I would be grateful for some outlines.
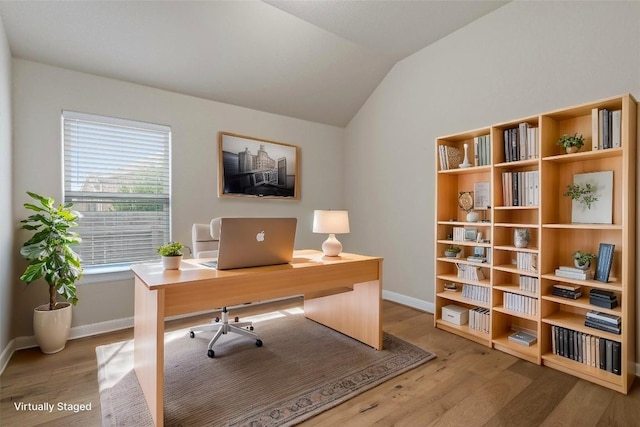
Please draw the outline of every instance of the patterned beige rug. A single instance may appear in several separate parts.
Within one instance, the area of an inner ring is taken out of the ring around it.
[[[305,318],[302,313],[282,311],[242,320],[253,320],[255,328],[264,343],[263,347],[256,347],[254,340],[230,334],[222,337],[214,348],[216,357],[212,360],[206,356],[207,344],[211,334],[203,333],[191,340],[186,330],[167,333],[165,337],[165,425],[196,426],[287,426],[294,425],[343,402],[383,382],[434,358],[432,353],[385,333],[383,350],[379,351]],[[96,347],[103,426],[144,426],[153,424],[132,366],[132,341]]]

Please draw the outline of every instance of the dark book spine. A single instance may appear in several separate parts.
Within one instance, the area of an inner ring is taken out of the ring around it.
[[[608,282],[611,269],[615,245],[606,243],[600,243],[599,248],[597,265],[596,267],[595,280],[603,282]]]
[[[603,139],[602,143],[603,145],[603,149],[611,148],[610,137],[609,116],[609,112],[607,109],[603,109]]]
[[[617,375],[621,375],[621,343],[619,342],[613,341],[612,348],[612,372]]]
[[[606,341],[606,366],[605,370],[609,372],[613,372],[613,341],[607,340]]]
[[[615,308],[619,305],[618,304],[617,300],[606,300],[595,298],[590,298],[590,304],[600,307],[611,309]]]
[[[519,193],[518,188],[519,186],[518,173],[514,172],[512,174],[512,180],[513,186],[512,184],[513,198],[513,206],[519,206]]]
[[[504,143],[504,148],[505,162],[510,162],[511,160],[511,148],[510,133],[508,129],[507,129],[503,131]]]
[[[569,333],[568,329],[564,328],[563,329],[562,334],[563,348],[563,356],[565,357],[569,357]]]
[[[599,323],[592,322],[588,320],[585,320],[585,326],[586,326],[603,331],[615,334],[621,334],[621,329],[613,326],[610,326]]]
[[[603,338],[600,338],[599,343],[599,364],[600,369],[605,370],[606,368],[606,342],[607,340]]]
[[[518,159],[518,150],[517,129],[510,129],[511,153],[511,161],[517,161]]]

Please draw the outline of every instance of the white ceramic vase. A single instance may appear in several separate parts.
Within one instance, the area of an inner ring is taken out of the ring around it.
[[[72,303],[64,302],[57,305],[64,307],[53,310],[49,310],[49,304],[40,305],[34,309],[33,323],[35,339],[40,348],[43,353],[48,354],[56,353],[64,349],[69,336],[72,318]]]
[[[164,269],[171,270],[176,270],[180,268],[181,262],[183,257],[184,256],[181,255],[177,256],[163,256],[162,259]]]

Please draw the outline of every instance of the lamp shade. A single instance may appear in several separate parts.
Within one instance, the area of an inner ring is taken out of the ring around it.
[[[314,212],[313,233],[336,234],[340,234],[349,233],[349,226],[348,211],[342,210],[315,210]]]

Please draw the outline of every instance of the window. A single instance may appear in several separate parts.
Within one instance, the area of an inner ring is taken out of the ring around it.
[[[80,256],[86,273],[125,270],[133,263],[158,259],[156,248],[170,240],[170,155],[171,129],[165,126],[72,112],[63,111],[62,119],[64,151],[64,201],[74,203],[73,208],[82,214],[77,230],[83,241],[76,249]]]

